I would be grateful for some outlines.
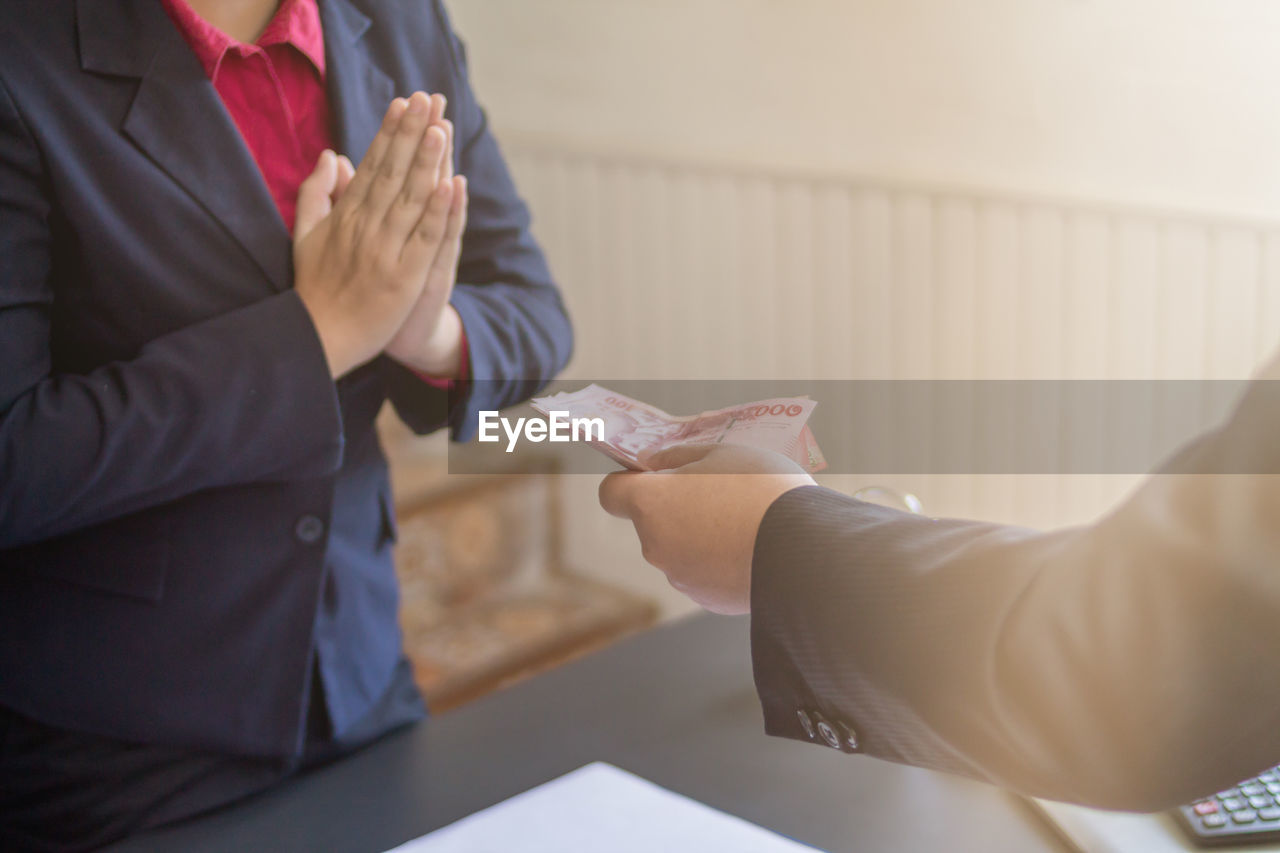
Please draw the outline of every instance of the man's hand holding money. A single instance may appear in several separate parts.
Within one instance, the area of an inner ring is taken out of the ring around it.
[[[779,496],[795,488],[816,483],[798,464],[781,454],[757,448],[722,444],[676,446],[645,458],[646,471],[617,472],[606,477],[598,490],[602,507],[612,515],[633,521],[645,559],[666,574],[671,585],[708,610],[726,615],[750,611],[751,566],[756,534],[766,511]]]

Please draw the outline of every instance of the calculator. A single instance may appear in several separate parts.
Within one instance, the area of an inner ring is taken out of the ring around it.
[[[1196,845],[1206,847],[1280,841],[1280,767],[1276,767],[1217,794],[1180,807],[1173,812],[1179,823]]]

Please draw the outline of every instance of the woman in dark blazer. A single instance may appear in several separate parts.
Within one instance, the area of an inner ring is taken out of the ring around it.
[[[0,848],[63,849],[89,845],[228,802],[316,761],[324,761],[424,713],[401,654],[391,553],[396,528],[373,418],[387,399],[418,433],[449,426],[455,438],[468,438],[479,410],[499,409],[527,398],[565,364],[571,348],[570,326],[522,205],[468,81],[465,55],[438,1],[292,0],[234,4],[189,0],[15,0],[0,19],[0,351]],[[260,73],[269,59],[282,101],[233,99],[227,73]],[[307,132],[291,142],[259,133],[262,123],[286,118]],[[219,62],[205,66],[208,48],[220,46]]]

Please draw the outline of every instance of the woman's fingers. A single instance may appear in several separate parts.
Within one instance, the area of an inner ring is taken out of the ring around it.
[[[405,273],[411,276],[416,267],[426,279],[451,282],[460,252],[460,239],[466,223],[467,193],[466,180],[453,174],[453,123],[443,117],[448,103],[442,95],[416,92],[407,99],[397,98],[388,108],[382,124],[358,170],[347,158],[327,154],[323,166],[324,180],[311,180],[311,188],[319,190],[322,183],[332,210],[344,214],[347,235],[370,248],[380,246],[376,254],[383,258],[388,252],[406,266]],[[321,206],[310,201],[310,191],[301,224],[314,226],[313,215]]]
[[[464,176],[456,176],[451,179],[452,195],[443,230],[423,292],[446,298],[454,285],[460,254],[462,234],[465,230],[467,211],[467,184]]]
[[[432,94],[430,97],[430,103],[429,120],[431,124],[439,124],[443,119],[447,103],[446,98],[441,94]]]
[[[447,231],[453,200],[453,181],[438,185],[428,201],[424,212],[406,241],[401,261],[411,268],[421,268],[424,285]]]
[[[372,183],[372,176],[385,154],[403,116],[408,106],[408,99],[396,98],[390,104],[378,132],[363,158],[360,168],[356,170],[343,196],[342,207],[354,207],[362,201]]]
[[[371,217],[381,220],[403,189],[418,156],[420,147],[429,125],[430,99],[425,93],[416,92],[409,99],[404,113],[390,138],[384,155],[371,169],[370,182],[366,194],[360,201]],[[434,179],[434,174],[430,173],[424,179]],[[359,172],[365,168],[363,163]]]
[[[433,271],[438,270],[452,277],[456,270],[461,246],[461,240],[466,224],[468,205],[468,188],[465,176],[455,176],[450,178],[452,185],[452,195],[441,246],[433,266]]]
[[[294,238],[295,242],[306,236],[331,210],[331,198],[340,175],[340,165],[333,151],[326,149],[321,155],[314,170],[301,184],[298,191],[294,230]]]
[[[451,180],[454,176],[453,160],[455,148],[454,129],[453,123],[449,119],[444,119],[439,123],[446,133],[447,145],[444,158],[442,159],[438,179],[439,183]]]
[[[395,242],[397,252],[401,251],[406,239],[424,214],[430,198],[438,186],[437,177],[447,144],[444,131],[437,125],[429,127],[419,142],[407,174],[404,179],[400,190],[386,212],[384,223],[387,229],[387,237]]]
[[[350,159],[345,155],[338,155],[337,160],[337,181],[332,196],[334,203],[345,194],[355,173],[355,169]]]

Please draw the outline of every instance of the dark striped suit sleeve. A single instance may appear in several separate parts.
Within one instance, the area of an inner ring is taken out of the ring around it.
[[[1269,469],[1275,409],[1246,401],[1227,427],[1194,446],[1097,524],[1048,533],[969,521],[931,519],[869,504],[817,486],[789,491],[769,509],[758,532],[752,574],[752,647],[756,682],[769,734],[824,743],[803,721],[826,720],[855,734],[858,753],[974,777],[1030,794],[1113,808],[1155,811],[1222,788],[1280,761],[1280,683],[1268,658],[1280,644],[1280,500],[1280,476],[1200,472]]]

